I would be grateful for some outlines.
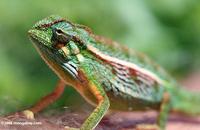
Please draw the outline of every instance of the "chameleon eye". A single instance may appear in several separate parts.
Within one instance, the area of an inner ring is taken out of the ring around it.
[[[64,32],[60,29],[56,29],[56,33],[59,35],[62,35],[63,33]]]
[[[60,29],[53,28],[52,30],[52,34],[51,41],[53,43],[52,46],[57,49],[59,49],[66,45],[68,43],[70,43],[68,42],[72,39],[71,36],[70,36],[66,34]]]

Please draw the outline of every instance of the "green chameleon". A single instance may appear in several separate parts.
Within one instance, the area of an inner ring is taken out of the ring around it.
[[[160,111],[159,113],[156,125],[141,124],[137,126],[137,130],[144,129],[152,129],[152,128],[164,130],[169,112],[178,112],[193,115],[200,114],[200,96],[196,93],[189,93],[188,91],[181,89],[174,79],[169,76],[163,69],[149,59],[149,58],[142,54],[131,50],[118,44],[118,43],[100,36],[94,35],[88,27],[81,25],[72,23],[59,16],[53,15],[36,23],[28,32],[30,38],[33,42],[35,47],[41,56],[51,69],[59,76],[60,80],[57,86],[53,92],[40,100],[35,106],[22,112],[28,118],[34,118],[34,114],[38,112],[60,97],[63,92],[66,85],[73,86],[91,105],[96,106],[94,110],[84,122],[79,129],[84,130],[91,130],[95,128],[109,109],[123,111],[143,111],[151,109]],[[65,128],[70,130],[77,128]]]

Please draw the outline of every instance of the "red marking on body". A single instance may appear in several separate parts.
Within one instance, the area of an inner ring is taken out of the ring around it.
[[[78,77],[81,83],[85,85],[88,84],[88,80],[84,74],[81,70],[78,70]]]

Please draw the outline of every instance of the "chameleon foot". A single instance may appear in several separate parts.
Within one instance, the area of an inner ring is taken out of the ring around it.
[[[63,127],[66,129],[64,130],[81,130],[78,128],[74,128],[67,126]]]
[[[136,130],[160,130],[159,126],[150,124],[140,124],[136,126]]]
[[[34,113],[32,111],[28,110],[24,110],[23,112],[22,110],[22,114],[28,119],[34,119]]]

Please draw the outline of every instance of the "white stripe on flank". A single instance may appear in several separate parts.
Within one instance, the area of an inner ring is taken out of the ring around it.
[[[105,60],[108,61],[122,65],[128,67],[126,68],[130,68],[134,70],[139,71],[139,72],[144,74],[145,75],[150,77],[159,83],[162,84],[164,83],[164,81],[158,77],[158,76],[153,73],[152,72],[140,67],[137,65],[136,64],[121,60],[117,58],[109,56],[109,55],[104,54],[101,52],[96,48],[90,45],[87,45],[87,49],[89,50],[96,55]]]

